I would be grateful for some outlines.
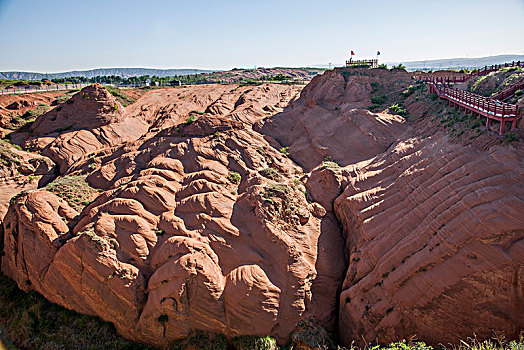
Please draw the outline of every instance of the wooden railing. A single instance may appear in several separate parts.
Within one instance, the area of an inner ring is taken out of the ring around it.
[[[377,68],[378,66],[378,59],[360,60],[352,60],[352,59],[346,61],[346,67],[357,66],[363,65],[361,66],[367,65],[371,67],[372,68]]]
[[[80,89],[91,84],[81,83],[83,84],[67,84],[45,85],[42,86],[34,85],[20,87],[16,87],[0,89],[0,95],[19,94],[23,94],[39,92],[46,92],[61,91],[75,89]]]
[[[443,76],[439,77],[428,75],[424,75],[426,76],[414,76],[413,78],[418,81],[430,82],[441,83],[460,83],[465,82],[471,78],[469,75],[457,76]]]
[[[418,75],[413,77],[415,80],[429,82],[452,83],[461,83],[467,81],[472,78],[486,75],[494,71],[496,71],[502,68],[519,67],[524,67],[524,61],[514,61],[512,62],[498,65],[486,66],[479,70],[474,71],[469,74],[465,74],[462,76],[441,76],[437,77],[432,75]]]
[[[429,87],[429,92],[431,93],[435,92],[438,96],[440,98],[448,100],[449,105],[453,104],[458,106],[459,110],[464,107],[464,111],[469,110],[473,114],[475,113],[481,116],[487,117],[486,126],[489,126],[490,120],[495,120],[500,121],[500,126],[499,135],[503,135],[504,131],[505,122],[508,121],[512,122],[511,130],[515,129],[517,117],[519,110],[517,105],[510,104],[506,103],[463,90],[447,87],[440,83],[434,82],[430,82]]]
[[[508,98],[513,96],[517,90],[523,90],[524,88],[524,79],[521,79],[515,83],[508,86],[499,92],[492,96],[490,98],[502,101],[506,100]]]
[[[476,71],[474,71],[470,74],[472,77],[483,76],[488,74],[494,71],[497,71],[502,68],[519,67],[524,67],[524,61],[516,61],[518,62],[512,61],[514,62],[501,64],[498,65],[486,66],[483,68]]]

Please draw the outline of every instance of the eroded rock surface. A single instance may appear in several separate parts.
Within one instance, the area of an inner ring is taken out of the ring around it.
[[[8,209],[10,199],[17,194],[23,191],[32,190],[36,189],[39,185],[41,186],[52,180],[55,175],[55,166],[49,158],[39,155],[23,151],[15,147],[4,141],[0,141],[0,221],[2,220]]]
[[[356,339],[393,341],[414,335],[431,343],[456,343],[474,334],[480,338],[489,338],[496,333],[515,338],[524,327],[524,267],[524,167],[522,152],[496,146],[485,152],[473,148],[449,144],[442,134],[425,139],[409,139],[400,142],[392,149],[369,162],[356,166],[344,193],[335,200],[335,212],[346,230],[350,261],[340,300],[340,319],[339,334],[344,345]]]
[[[291,161],[268,145],[264,138],[241,122],[223,118],[203,116],[189,126],[184,123],[164,130],[144,141],[129,143],[119,151],[102,159],[102,165],[91,173],[87,181],[106,191],[79,214],[50,192],[38,191],[22,196],[12,205],[4,223],[6,234],[6,250],[9,254],[2,264],[3,271],[25,289],[35,289],[52,301],[83,313],[98,315],[115,324],[120,333],[139,341],[160,345],[184,336],[194,329],[217,331],[232,336],[248,334],[271,335],[284,342],[299,320],[313,317],[329,328],[335,326],[337,291],[346,269],[342,251],[344,243],[334,214],[319,210],[306,200],[299,178],[302,173]],[[274,181],[261,175],[268,168],[279,174],[281,181]]]
[[[337,324],[341,343],[387,342],[414,336],[431,343],[450,343],[476,334],[481,339],[498,332],[513,338],[523,329],[524,289],[524,157],[522,146],[500,146],[497,138],[486,133],[482,146],[453,143],[421,112],[414,123],[394,114],[368,112],[374,89],[398,97],[412,82],[406,71],[338,69],[319,76],[294,100],[299,88],[265,84],[258,86],[215,85],[152,90],[121,112],[96,120],[102,126],[80,125],[79,129],[56,134],[43,131],[31,141],[49,151],[68,132],[88,132],[96,136],[97,130],[134,120],[144,128],[124,141],[118,139],[87,149],[88,141],[75,136],[83,146],[66,146],[54,156],[67,176],[86,175],[88,183],[102,192],[93,203],[77,210],[53,194],[41,189],[16,197],[3,223],[6,256],[2,259],[2,270],[26,290],[35,289],[52,301],[83,313],[96,315],[114,323],[120,333],[135,340],[161,346],[196,329],[239,335],[271,335],[284,343],[299,321],[311,317],[330,330]],[[106,102],[113,98],[102,92]]]
[[[260,86],[208,85],[175,89],[156,89],[148,92],[131,105],[125,108],[101,84],[93,84],[83,89],[66,102],[37,118],[30,128],[31,133],[26,135],[24,146],[36,151],[40,151],[58,164],[62,174],[68,171],[74,163],[94,153],[112,148],[123,143],[137,140],[149,131],[155,133],[162,129],[184,122],[188,118],[202,114],[221,116],[227,115],[234,119],[251,123],[264,117],[280,111],[299,93],[300,87],[275,84],[264,84]]]
[[[102,149],[117,145],[123,142],[137,139],[147,131],[148,127],[147,123],[138,118],[132,118],[127,116],[122,105],[104,88],[99,84],[93,84],[76,93],[71,99],[37,118],[30,128],[31,132],[24,145],[36,151],[40,151],[58,164],[62,174],[66,172],[71,165],[85,155]]]
[[[333,70],[315,78],[302,91],[299,99],[293,102],[290,108],[263,121],[257,130],[276,139],[283,147],[289,147],[292,159],[308,171],[318,166],[327,155],[343,166],[370,158],[383,152],[407,130],[407,123],[402,117],[384,113],[373,113],[366,109],[371,103],[372,84],[391,84],[391,91],[409,85],[410,77],[406,72],[392,72],[385,70],[377,70],[375,75],[363,75],[351,74],[358,71]]]

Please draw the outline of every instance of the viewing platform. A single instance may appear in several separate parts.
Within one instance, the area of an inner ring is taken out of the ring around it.
[[[355,60],[349,59],[351,60],[346,60],[346,67],[363,66],[368,66],[371,68],[378,68],[378,59],[360,60]]]

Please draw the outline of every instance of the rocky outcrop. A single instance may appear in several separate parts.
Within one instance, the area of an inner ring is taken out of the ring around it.
[[[259,131],[276,139],[283,147],[287,147],[292,159],[309,171],[319,165],[327,155],[343,166],[370,158],[384,151],[407,130],[407,124],[403,117],[382,113],[373,113],[365,109],[372,104],[371,99],[372,84],[391,84],[391,90],[406,85],[411,79],[407,73],[377,70],[377,75],[366,74],[364,70],[341,70],[329,71],[320,76],[315,77],[303,90],[300,97],[285,111],[266,119],[257,125]]]
[[[41,93],[35,93],[20,95],[12,94],[0,95],[0,135],[2,135],[5,129],[6,132],[11,132],[18,129],[21,123],[25,123],[27,119],[31,119],[35,115],[32,113],[42,113],[43,108],[52,104],[59,96],[64,94],[60,92],[43,92]]]
[[[31,132],[30,136],[23,145],[37,151],[40,151],[58,164],[62,174],[66,172],[73,163],[90,153],[117,145],[123,142],[137,139],[147,131],[148,125],[141,120],[129,117],[125,114],[124,107],[104,88],[99,84],[93,84],[83,89],[77,93],[69,100],[37,118],[30,128]]]
[[[31,127],[32,133],[37,136],[48,135],[57,132],[57,129],[70,130],[92,129],[103,126],[108,124],[120,122],[124,119],[124,108],[101,84],[94,84],[84,88],[65,103],[43,115],[34,122]]]
[[[344,244],[334,215],[318,208],[316,203],[307,203],[299,177],[302,171],[283,155],[269,146],[262,136],[235,120],[203,117],[190,124],[179,124],[142,142],[128,143],[122,150],[106,156],[87,179],[91,184],[106,191],[79,214],[51,193],[40,191],[21,196],[11,207],[4,223],[7,256],[2,265],[2,270],[23,288],[36,290],[52,301],[82,313],[96,315],[114,323],[120,333],[141,342],[164,345],[170,340],[186,336],[194,329],[222,332],[229,336],[250,334],[271,335],[284,342],[300,319],[312,317],[331,330],[335,326],[337,293],[346,268],[342,250]],[[263,176],[268,168],[279,174],[280,182]]]
[[[91,154],[110,149],[123,143],[137,140],[149,131],[154,132],[179,124],[206,112],[207,115],[227,116],[240,121],[252,123],[264,117],[282,110],[285,105],[298,94],[300,87],[274,84],[266,84],[259,86],[208,85],[185,88],[153,90],[143,96],[135,103],[125,108],[101,84],[93,84],[83,89],[66,102],[37,118],[30,128],[31,131],[23,145],[35,151],[40,151],[58,164],[62,175],[70,170],[74,163]]]
[[[480,338],[489,338],[495,333],[513,337],[524,328],[524,319],[521,311],[524,307],[524,164],[521,152],[497,146],[486,152],[448,143],[445,137],[437,135],[426,139],[408,139],[400,142],[389,151],[367,163],[358,164],[352,172],[349,184],[342,195],[335,200],[335,212],[345,228],[350,262],[340,299],[340,319],[339,334],[344,345],[358,340],[389,342],[415,335],[431,343],[455,343],[474,334]]]
[[[490,97],[493,94],[502,90],[506,87],[524,78],[524,74],[521,70],[513,68],[505,69],[492,72],[485,76],[476,77],[468,81],[465,86],[468,90],[481,95]]]
[[[49,158],[23,151],[4,141],[0,141],[0,223],[6,213],[8,208],[10,199],[17,194],[23,191],[32,190],[40,186],[44,185],[55,177],[55,166]]]
[[[192,115],[197,116],[202,114],[227,117],[250,124],[281,111],[298,95],[303,86],[297,85],[265,84],[240,86],[235,85],[215,85],[201,85],[171,89],[164,89],[152,90],[142,97],[135,103],[126,108],[128,115],[145,120],[151,125],[151,129],[157,131],[183,122]]]

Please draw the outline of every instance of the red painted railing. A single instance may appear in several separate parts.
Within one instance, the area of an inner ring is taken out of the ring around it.
[[[517,90],[523,90],[524,88],[524,79],[521,79],[515,83],[508,86],[490,98],[502,101],[506,100],[508,98],[513,96]]]
[[[486,66],[482,69],[480,69],[471,73],[472,78],[473,77],[486,75],[494,71],[496,71],[502,68],[517,67],[524,67],[524,61],[516,61],[518,62],[512,61],[514,62],[497,65],[487,66]]]
[[[515,129],[517,117],[519,111],[517,105],[510,104],[482,96],[463,90],[447,87],[440,83],[434,82],[430,82],[429,87],[429,92],[431,93],[435,92],[438,96],[440,98],[448,100],[449,105],[453,104],[458,106],[460,112],[461,106],[465,111],[469,110],[472,114],[476,113],[480,116],[483,116],[487,118],[486,126],[489,126],[490,120],[495,120],[500,121],[500,128],[499,135],[502,135],[504,131],[505,122],[508,121],[512,122],[511,130]]]
[[[465,74],[462,76],[441,76],[437,77],[432,75],[420,75],[412,77],[416,80],[428,82],[453,83],[461,83],[466,81],[474,77],[483,76],[498,70],[502,68],[519,67],[524,67],[524,61],[514,61],[512,62],[498,65],[486,66],[479,70],[474,71],[469,74]]]
[[[471,78],[469,75],[457,76],[443,76],[439,77],[428,75],[424,76],[414,76],[413,78],[418,81],[430,82],[441,83],[460,83],[465,82]]]

